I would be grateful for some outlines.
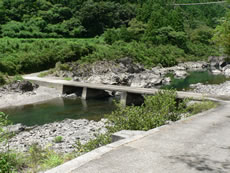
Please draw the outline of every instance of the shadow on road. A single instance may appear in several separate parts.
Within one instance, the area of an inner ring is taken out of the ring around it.
[[[221,161],[212,160],[211,161],[210,156],[206,155],[185,154],[184,155],[172,156],[168,157],[173,160],[174,160],[173,163],[178,163],[178,162],[186,164],[189,167],[196,170],[198,172],[205,172],[222,173],[229,173],[230,171],[230,161],[229,159],[221,162]]]

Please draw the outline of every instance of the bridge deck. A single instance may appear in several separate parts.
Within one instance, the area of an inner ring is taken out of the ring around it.
[[[43,78],[31,76],[25,76],[23,77],[25,80],[29,80],[32,81],[36,83],[45,84],[43,83],[49,84],[63,86],[72,86],[77,87],[94,89],[101,90],[117,91],[124,92],[139,94],[148,95],[152,95],[159,91],[159,89],[145,88],[141,88],[125,86],[110,85],[98,84],[86,83],[71,81],[62,80],[49,78]],[[205,94],[196,93],[188,92],[177,91],[177,94],[179,98],[190,98],[198,100],[207,99],[211,99],[212,96]]]

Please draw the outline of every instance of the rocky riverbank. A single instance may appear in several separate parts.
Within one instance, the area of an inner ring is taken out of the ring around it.
[[[191,88],[193,88],[193,92],[202,93],[210,94],[214,95],[223,96],[230,96],[230,81],[227,81],[227,82],[217,85],[205,85],[200,83],[191,85]]]
[[[165,75],[171,73],[177,78],[184,78],[188,75],[187,71],[194,71],[203,70],[208,67],[208,63],[204,62],[191,62],[181,63],[176,66],[167,68],[163,68],[159,66],[149,69],[144,68],[144,66],[135,63],[129,58],[124,58],[119,60],[113,61],[99,61],[92,64],[82,65],[75,63],[70,63],[63,65],[65,66],[59,64],[56,69],[53,73],[49,74],[49,77],[53,77],[70,78],[74,81],[90,83],[94,83],[114,85],[121,85],[135,87],[152,88],[156,87],[160,85],[167,84],[170,82],[170,78]]]
[[[67,119],[60,122],[56,122],[40,126],[28,127],[19,124],[8,126],[7,128],[9,132],[14,132],[15,136],[12,137],[9,141],[10,150],[14,150],[22,152],[27,151],[32,144],[37,144],[43,148],[49,147],[51,149],[59,153],[70,153],[77,149],[75,148],[77,140],[83,144],[87,142],[91,139],[95,138],[95,135],[99,133],[102,134],[107,131],[106,127],[105,129],[106,119],[102,119],[101,121],[97,122],[93,121],[89,121],[85,119],[75,120]],[[55,137],[61,136],[62,140],[55,143]],[[0,149],[4,149],[3,145]]]
[[[220,57],[214,57],[209,57],[208,62],[201,61],[197,62],[188,62],[180,63],[176,66],[164,68],[159,66],[149,69],[144,68],[142,65],[135,63],[132,59],[128,58],[124,58],[119,60],[111,61],[100,61],[90,64],[83,65],[76,63],[69,63],[62,65],[58,63],[56,70],[52,73],[48,75],[51,77],[71,78],[74,81],[93,83],[97,83],[115,85],[122,85],[134,87],[154,88],[160,85],[167,84],[170,82],[170,78],[165,74],[173,74],[175,78],[185,78],[188,74],[189,71],[193,71],[210,70],[214,74],[222,74],[230,77],[230,65],[226,58],[222,56]]]

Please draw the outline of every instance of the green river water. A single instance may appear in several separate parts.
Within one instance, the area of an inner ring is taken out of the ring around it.
[[[176,79],[172,77],[173,76],[169,74],[168,76],[171,77],[172,81],[171,81],[170,85],[166,85],[161,87],[161,89],[175,89],[179,91],[183,90],[187,90],[191,89],[188,87],[192,84],[202,83],[203,84],[220,84],[228,80],[230,80],[230,78],[227,78],[226,76],[219,74],[221,75],[213,75],[211,72],[207,71],[193,71],[195,72],[190,72],[188,76],[184,79]]]
[[[115,109],[115,105],[111,99],[101,99],[93,100],[95,99],[85,101],[80,99],[69,99],[57,98],[44,103],[22,106],[18,107],[14,107],[3,110],[1,110],[9,115],[9,119],[13,124],[20,123],[24,125],[30,126],[35,125],[41,125],[57,121],[61,121],[67,118],[72,119],[83,119],[94,120],[99,121],[106,114],[111,113]]]

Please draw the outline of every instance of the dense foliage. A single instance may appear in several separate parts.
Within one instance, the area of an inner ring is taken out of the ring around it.
[[[215,30],[215,34],[213,38],[213,39],[227,55],[230,55],[230,13],[228,13],[225,18],[222,19],[221,24],[222,25],[217,26],[217,28]]]
[[[157,94],[153,96],[149,96],[145,97],[144,105],[140,106],[126,106],[128,107],[119,106],[117,110],[112,113],[109,117],[109,118],[113,125],[111,128],[115,131],[124,130],[122,129],[129,130],[148,130],[166,124],[167,121],[175,121],[179,119],[180,119],[180,114],[185,111],[186,101],[183,101],[179,103],[177,102],[176,93],[175,91],[162,91],[157,93]]]
[[[135,8],[131,5],[126,4],[126,5],[110,1],[100,1],[86,0],[88,1],[76,0],[63,1],[57,0],[0,0],[0,13],[1,35],[2,37],[31,38],[46,38],[75,37],[88,37],[97,35],[103,33],[106,28],[117,27],[127,23],[131,18],[135,17]]]
[[[68,40],[68,41],[64,39],[58,40],[46,39],[48,40],[37,40],[33,39],[29,40],[19,39],[2,39],[0,43],[0,71],[12,75],[19,73],[28,73],[35,72],[43,70],[50,68],[54,66],[56,62],[76,61],[77,60],[93,51],[93,47],[89,45],[89,41],[85,42],[80,40],[76,41],[77,40]]]
[[[54,0],[0,0],[0,72],[12,75],[20,73],[30,73],[48,69],[55,66],[56,62],[76,61],[85,62],[90,62],[105,59],[116,59],[126,57],[131,58],[147,67],[151,67],[160,64],[163,66],[172,66],[182,61],[195,60],[206,60],[209,55],[219,55],[219,49],[213,43],[212,39],[214,32],[214,28],[222,21],[218,20],[225,16],[226,8],[226,4],[218,4],[187,6],[174,6],[173,3],[187,3],[187,0],[146,0],[142,1],[138,0],[70,0],[66,1]],[[0,83],[4,83],[4,78],[0,73]],[[204,0],[196,1],[192,0],[189,2],[204,2]],[[228,37],[222,34],[224,41]]]

